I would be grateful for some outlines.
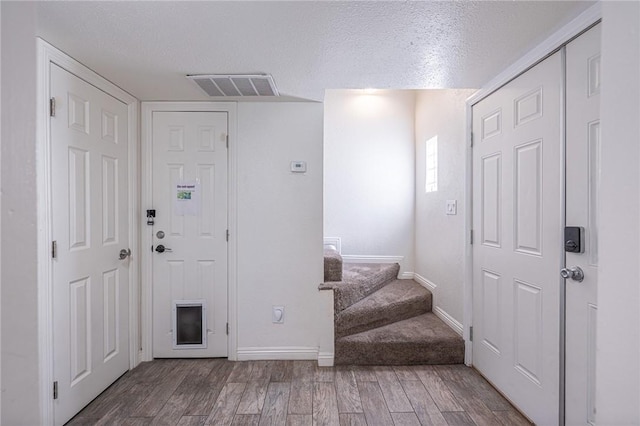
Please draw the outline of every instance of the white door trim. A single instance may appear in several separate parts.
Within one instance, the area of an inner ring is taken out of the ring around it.
[[[602,7],[600,1],[572,20],[495,77],[466,100],[466,153],[465,176],[465,202],[468,207],[465,211],[465,249],[463,297],[463,337],[465,341],[465,364],[471,366],[473,361],[472,346],[470,339],[470,328],[473,323],[473,264],[471,238],[473,214],[472,195],[473,186],[472,151],[472,106],[488,96],[507,83],[539,62],[602,19]]]
[[[228,226],[230,235],[228,245],[228,321],[229,325],[228,346],[228,360],[237,360],[237,208],[237,104],[233,102],[142,102],[141,155],[141,175],[142,179],[140,223],[141,229],[141,246],[145,248],[141,254],[141,338],[142,344],[141,361],[149,361],[153,359],[152,350],[153,323],[152,318],[152,290],[151,286],[152,268],[152,258],[150,250],[146,249],[152,247],[152,228],[146,225],[146,209],[151,208],[152,180],[152,113],[156,111],[228,112],[229,151],[228,155]]]
[[[138,175],[137,171],[138,141],[138,100],[131,95],[40,38],[37,38],[38,61],[37,100],[38,104],[36,130],[37,205],[37,249],[38,257],[37,268],[39,375],[40,379],[39,398],[41,402],[40,414],[41,424],[54,424],[52,391],[53,375],[53,354],[52,329],[53,320],[52,301],[52,266],[51,249],[52,233],[51,174],[50,153],[51,139],[49,121],[50,65],[54,63],[92,85],[125,103],[128,109],[128,127],[129,147],[128,180],[131,187],[129,193],[129,209],[130,238],[129,245],[134,256],[130,266],[129,289],[129,331],[130,369],[138,365],[138,299],[139,289],[137,256],[139,252],[138,225],[136,218],[138,210]]]

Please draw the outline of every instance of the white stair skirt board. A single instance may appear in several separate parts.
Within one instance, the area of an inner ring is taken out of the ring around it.
[[[316,360],[320,361],[320,356],[318,347],[239,347],[237,351],[237,361],[262,360]],[[331,362],[333,362],[333,354],[331,354]]]
[[[463,328],[462,324],[437,305],[432,308],[435,315],[439,318],[458,334],[463,337]]]
[[[412,272],[406,272],[404,264],[404,256],[382,256],[360,255],[342,255],[343,263],[398,263],[400,266],[400,270],[398,274],[398,279],[412,279],[414,275]]]
[[[420,275],[416,273],[415,273],[413,279],[433,293],[434,293],[437,286],[433,283]],[[435,294],[433,294],[433,295],[435,299]]]
[[[436,295],[435,291],[437,287],[437,285],[418,274],[414,274],[413,279],[431,292],[433,297],[433,313],[458,334],[463,337],[463,325],[444,310],[436,304]]]

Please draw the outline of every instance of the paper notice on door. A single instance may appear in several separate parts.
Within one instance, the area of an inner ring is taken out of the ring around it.
[[[198,182],[182,182],[177,184],[176,183],[174,197],[174,213],[179,216],[195,216],[200,214],[200,190]]]

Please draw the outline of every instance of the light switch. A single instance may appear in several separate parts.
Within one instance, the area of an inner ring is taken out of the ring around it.
[[[305,161],[291,161],[290,166],[291,172],[296,173],[305,173],[307,170],[307,165]]]
[[[446,203],[446,214],[449,215],[456,215],[457,213],[457,200],[447,200]]]

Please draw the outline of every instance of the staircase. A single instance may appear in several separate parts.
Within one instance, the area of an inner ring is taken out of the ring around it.
[[[432,313],[432,294],[421,285],[412,280],[398,280],[399,264],[346,264],[342,269],[342,281],[325,282],[320,288],[334,290],[335,322],[335,356],[334,361],[336,365],[399,365],[422,364],[453,364],[462,363],[464,358],[464,343],[461,337]]]

